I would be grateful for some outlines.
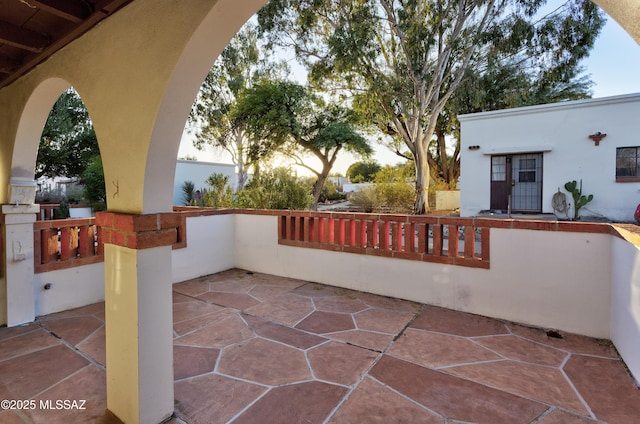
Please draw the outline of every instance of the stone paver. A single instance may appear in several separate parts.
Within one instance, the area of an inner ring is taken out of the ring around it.
[[[559,369],[537,365],[519,363],[511,361],[496,362],[447,368],[445,372],[493,387],[498,387],[526,398],[540,401],[549,404],[553,404],[582,415],[588,415],[588,412]]]
[[[243,314],[243,318],[257,335],[301,349],[307,349],[323,343],[328,339],[319,336],[278,324],[275,324],[257,317]]]
[[[394,335],[376,333],[362,330],[350,330],[334,333],[324,334],[327,337],[345,342],[349,344],[381,352],[386,349],[393,340]]]
[[[528,340],[514,336],[497,336],[493,337],[486,337],[473,340],[480,345],[508,359],[516,360],[550,366],[559,367],[567,356],[567,352],[559,350]]]
[[[347,392],[346,388],[316,381],[278,387],[271,390],[234,421],[237,424],[261,424],[322,423]]]
[[[213,372],[219,355],[219,349],[174,345],[173,356],[174,378],[176,380],[192,377],[208,373]]]
[[[344,404],[340,407],[332,417],[329,423],[338,424],[369,423],[373,424],[408,423],[443,424],[445,419],[422,407],[371,379],[367,377],[351,394]]]
[[[478,345],[467,339],[460,337],[428,332],[409,328],[400,337],[388,352],[389,354],[426,367],[435,368],[457,364],[472,363],[484,361],[493,361],[502,359],[498,355]]]
[[[235,269],[173,285],[175,416],[169,424],[228,423],[396,423],[623,424],[640,422],[640,393],[610,342],[528,327],[466,313],[292,279]],[[48,411],[0,411],[0,423],[118,423],[118,419],[106,411],[104,305],[100,303],[41,317],[34,323],[9,329],[0,327],[0,399],[86,399],[89,409],[66,414]]]
[[[611,423],[630,424],[640,422],[640,390],[629,390],[633,384],[628,374],[621,366],[620,361],[589,356],[576,355],[571,357],[564,367],[565,372],[586,401],[597,418]]]
[[[314,308],[311,299],[289,293],[287,293],[248,309],[245,312],[274,322],[290,326],[293,326],[314,311]]]
[[[197,377],[176,382],[174,391],[176,414],[185,421],[191,424],[219,424],[226,423],[264,393],[266,389],[261,386],[214,374],[207,374]]]
[[[351,386],[357,383],[378,356],[378,353],[369,350],[347,345],[343,343],[333,342],[329,342],[313,349],[308,352],[309,363],[314,372],[316,378],[326,381],[333,382],[338,384]]]
[[[221,348],[254,337],[253,333],[246,324],[236,313],[214,324],[181,337],[176,338],[175,342],[181,345],[192,346]]]
[[[43,327],[44,327],[59,338],[63,339],[72,345],[76,345],[88,337],[94,332],[104,325],[103,321],[91,316],[80,316],[78,317],[72,317],[48,320],[43,323]]]
[[[411,326],[413,328],[467,337],[478,336],[484,336],[500,334],[508,334],[508,330],[504,324],[498,320],[493,319],[471,314],[459,312],[447,309],[430,306],[425,306],[423,310]]]
[[[77,345],[78,350],[91,358],[100,365],[105,366],[106,364],[106,343],[105,338],[106,336],[105,327],[104,325],[88,337],[82,342]]]
[[[507,392],[462,379],[387,356],[385,356],[376,365],[369,374],[378,380],[426,407],[448,418],[462,421],[492,424],[502,423],[506,424],[529,423],[541,414],[546,411],[547,406],[512,394]]]
[[[218,370],[222,374],[256,382],[261,384],[275,386],[309,380],[312,376],[303,351],[261,338],[257,338],[247,342],[238,344],[225,349],[222,353]]]
[[[22,400],[29,399],[87,365],[88,361],[68,348],[62,345],[59,345],[29,353],[0,362],[0,399],[9,399]]]
[[[355,329],[355,325],[351,315],[340,313],[325,312],[321,311],[316,311],[307,317],[296,326],[296,328],[310,332],[320,334]]]

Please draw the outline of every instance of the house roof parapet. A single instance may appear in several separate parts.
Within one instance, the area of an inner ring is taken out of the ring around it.
[[[629,94],[570,101],[531,106],[473,113],[460,115],[458,117],[461,122],[495,118],[509,116],[526,115],[571,109],[592,107],[627,103],[640,102],[640,93]]]

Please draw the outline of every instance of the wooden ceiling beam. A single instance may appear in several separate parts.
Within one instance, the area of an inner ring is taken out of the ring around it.
[[[10,84],[28,72],[34,67],[48,58],[57,51],[89,30],[96,24],[106,17],[110,15],[134,0],[97,0],[95,4],[93,12],[85,19],[80,22],[69,32],[62,37],[51,40],[43,50],[39,51],[37,55],[32,55],[21,60],[14,72],[6,75],[0,72],[0,88]],[[46,2],[51,5],[60,3],[64,3],[68,0],[24,0],[31,2],[39,1],[39,3]],[[6,24],[0,20],[0,33]],[[63,9],[63,6],[56,6],[57,11]],[[0,34],[0,45],[3,40]],[[15,45],[7,41],[4,41],[8,44]],[[79,0],[73,0],[75,4]]]
[[[21,28],[6,22],[0,21],[0,43],[5,43],[14,47],[36,53],[41,53],[52,43],[48,36]]]
[[[128,4],[132,0],[98,0],[95,4],[95,12],[102,12],[106,14],[110,14],[114,12],[120,8],[124,5]]]
[[[0,73],[5,74],[10,74],[14,72],[18,69],[20,65],[14,60],[6,56],[0,55]]]
[[[30,4],[48,13],[59,17],[74,23],[79,23],[89,17],[93,12],[92,7],[88,3],[78,0],[66,0],[62,1],[58,0],[28,0]]]

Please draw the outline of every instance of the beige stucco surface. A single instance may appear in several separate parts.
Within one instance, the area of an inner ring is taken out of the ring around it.
[[[181,127],[188,112],[188,108],[209,66],[236,31],[265,1],[261,0],[192,0],[181,2],[166,0],[136,0],[14,83],[0,90],[0,179],[0,200],[6,202],[8,180],[12,176],[22,176],[35,162],[39,131],[53,102],[61,92],[60,81],[75,87],[82,97],[94,122],[103,158],[110,210],[136,213],[153,212],[170,207],[170,197],[159,194],[156,185],[164,184],[164,174],[173,174],[169,163],[176,158]],[[635,0],[596,0],[598,4],[640,41],[640,3]],[[44,81],[46,88],[35,99],[31,96]],[[22,135],[18,148],[14,150],[14,141],[19,130]],[[26,102],[35,103],[36,107],[28,108],[29,117],[24,115]],[[59,78],[56,85],[49,82],[50,78]]]
[[[593,2],[603,9],[607,14],[618,22],[632,37],[640,45],[640,2],[637,0],[593,0]]]
[[[180,135],[191,104],[208,70],[221,50],[240,27],[267,0],[136,0],[51,57],[26,75],[0,91],[0,203],[7,203],[8,184],[12,175],[26,177],[34,167],[39,136],[51,105],[67,86],[74,86],[82,97],[93,120],[105,169],[108,209],[115,212],[150,213],[171,210],[171,189]],[[127,252],[115,247],[105,249],[105,278],[107,287],[108,329],[115,337],[108,336],[107,348],[110,364],[108,378],[108,403],[111,410],[133,422],[153,422],[153,411],[169,411],[173,406],[172,399],[167,399],[172,390],[172,378],[158,377],[139,364],[151,356],[162,366],[167,364],[171,349],[163,345],[171,336],[154,336],[171,330],[170,315],[170,291],[153,289],[154,284],[169,288],[171,255],[170,249],[162,249],[146,254]],[[640,42],[640,7],[635,0],[598,0],[598,2]],[[134,404],[114,394],[113,387],[130,387]],[[139,349],[141,340],[147,346],[164,346],[156,352]],[[4,309],[8,301],[4,290],[0,288],[0,309]],[[130,294],[125,301],[112,302],[123,289]],[[152,271],[157,263],[167,265],[163,274]],[[130,306],[128,302],[136,302],[131,313],[124,313],[121,307]],[[122,351],[121,346],[136,346],[132,352]],[[145,326],[160,317],[158,326]],[[131,327],[132,319],[137,319],[139,327]]]
[[[193,0],[177,3],[170,0],[137,0],[62,50],[31,72],[0,91],[0,174],[0,199],[6,200],[8,179],[12,176],[23,176],[34,164],[40,132],[51,106],[68,83],[78,91],[88,109],[96,131],[104,164],[109,209],[113,211],[140,213],[170,208],[170,204],[145,208],[143,181],[155,184],[145,176],[152,163],[169,158],[175,162],[182,128],[192,101],[207,71],[221,50],[237,30],[260,5],[259,1],[232,2],[228,0]],[[162,142],[168,120],[175,138]],[[14,140],[19,130],[28,133],[14,149]],[[197,57],[197,63],[183,63],[190,54]],[[198,32],[207,35],[194,44],[192,40]],[[174,100],[178,103],[179,109],[166,108]],[[163,167],[164,173],[173,177],[173,170]],[[64,85],[47,83],[53,77]],[[175,71],[184,71],[189,80],[182,81],[183,76]],[[166,126],[160,133],[156,128],[159,124]],[[225,10],[235,10],[230,19]],[[37,91],[43,82],[48,89]],[[25,110],[27,102],[37,105]],[[208,23],[204,29],[200,26],[205,19]],[[147,192],[147,204],[152,193]],[[156,143],[160,149],[152,148]]]

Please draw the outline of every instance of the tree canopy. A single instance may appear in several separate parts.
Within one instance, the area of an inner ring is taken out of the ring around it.
[[[349,178],[352,183],[366,182],[370,182],[374,180],[376,173],[381,170],[380,164],[374,161],[358,161],[349,166],[346,172],[346,176]]]
[[[340,152],[344,150],[361,155],[367,155],[373,152],[367,139],[358,132],[359,116],[353,111],[334,104],[327,104],[320,98],[301,85],[287,81],[269,81],[265,80],[242,93],[236,106],[234,118],[245,123],[247,131],[256,139],[263,141],[252,145],[252,156],[259,158],[272,151],[277,150],[294,159],[297,165],[307,168],[318,177],[312,189],[313,201],[312,208],[316,208],[324,184]],[[311,154],[321,162],[321,168],[317,170],[302,159],[305,154]]]
[[[81,176],[93,157],[100,154],[97,139],[88,113],[80,97],[74,90],[70,89],[63,93],[55,103],[50,112],[42,133],[38,151],[34,178],[64,176],[71,178],[77,178]]]
[[[426,196],[432,169],[448,163],[455,169],[455,158],[448,156],[445,134],[450,133],[458,113],[468,112],[462,106],[469,105],[461,95],[455,107],[450,106],[459,88],[467,82],[466,98],[481,108],[500,103],[515,91],[522,90],[516,97],[525,102],[529,92],[535,92],[532,98],[544,101],[563,98],[563,87],[568,87],[578,73],[579,61],[587,55],[603,24],[603,13],[588,0],[570,0],[555,10],[541,17],[545,0],[346,0],[338,2],[327,0],[271,0],[259,13],[259,24],[273,45],[292,47],[310,70],[310,79],[317,85],[341,93],[383,133],[391,137],[390,147],[399,154],[413,160],[416,170],[416,200],[413,213],[424,213],[428,208]],[[490,85],[501,72],[506,72],[520,84],[493,87],[496,92],[477,90],[483,80]],[[410,155],[404,155],[400,146],[408,148]],[[446,113],[449,119],[439,118]]]
[[[247,23],[229,43],[211,69],[202,85],[191,111],[188,123],[196,128],[194,146],[201,150],[208,146],[228,152],[238,172],[238,182],[236,190],[240,190],[246,183],[248,176],[248,168],[254,166],[254,174],[260,160],[268,156],[266,151],[260,156],[254,156],[259,141],[252,139],[246,131],[245,124],[233,114],[237,99],[241,92],[251,87],[262,78],[273,78],[285,76],[288,71],[285,63],[268,61],[260,52],[258,35],[252,23]]]

